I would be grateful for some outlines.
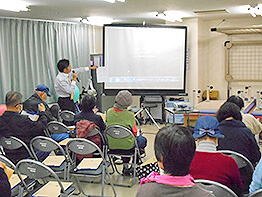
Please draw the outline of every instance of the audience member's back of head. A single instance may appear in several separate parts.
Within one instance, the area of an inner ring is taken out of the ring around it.
[[[6,95],[5,102],[6,106],[9,107],[15,107],[17,104],[22,103],[22,94],[18,92],[13,91],[9,91]]]
[[[92,95],[87,94],[82,98],[81,105],[82,103],[81,107],[82,105],[82,111],[89,111],[93,109],[96,105],[96,97]]]
[[[242,98],[238,96],[233,95],[227,99],[227,102],[231,102],[235,104],[239,107],[240,111],[244,106],[244,102]]]
[[[194,156],[196,147],[194,139],[192,135],[188,129],[184,127],[175,125],[170,125],[172,126],[167,126],[159,130],[156,136],[154,148],[156,157],[159,162],[163,162],[164,170],[165,174],[169,174],[173,176],[184,176],[188,174],[192,160]]]
[[[57,63],[57,67],[60,72],[61,72],[65,71],[63,70],[68,67],[70,63],[69,60],[66,59],[62,59]]]
[[[119,91],[115,98],[115,103],[114,107],[118,109],[127,109],[132,103],[132,94],[127,90],[123,90]]]
[[[242,121],[242,115],[241,115],[239,107],[235,104],[231,102],[225,102],[220,108],[217,113],[216,116],[219,122],[220,122],[230,117],[232,117],[236,120]]]

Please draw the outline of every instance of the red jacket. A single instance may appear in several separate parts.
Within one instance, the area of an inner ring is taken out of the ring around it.
[[[101,148],[102,146],[101,142],[101,138],[99,134],[95,135],[91,137],[87,137],[92,131],[95,128],[99,129],[99,127],[94,123],[88,120],[82,120],[76,123],[76,127],[77,137],[80,138],[84,138],[89,140],[93,142]],[[81,160],[86,157],[92,157],[92,154],[82,155],[78,155],[78,154],[76,155],[79,160]]]

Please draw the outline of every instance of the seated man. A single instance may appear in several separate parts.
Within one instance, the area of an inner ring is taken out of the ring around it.
[[[170,125],[159,130],[156,136],[155,141],[154,148],[159,167],[164,171],[164,175],[159,175],[159,173],[153,172],[146,178],[142,178],[140,181],[140,187],[137,193],[136,197],[158,197],[163,196],[176,197],[180,196],[193,197],[209,197],[213,196],[211,192],[205,190],[200,188],[194,183],[194,179],[189,173],[190,166],[195,153],[195,149],[196,145],[193,137],[189,130],[185,127],[174,125]]]
[[[50,108],[49,107],[45,102],[47,98],[47,96],[51,96],[49,89],[46,85],[42,84],[43,85],[38,85],[36,89],[35,90],[35,94],[34,94],[28,99],[23,103],[23,108],[27,113],[31,114],[35,114],[39,115],[39,113],[38,104],[42,103],[45,107],[46,111],[45,111],[47,118],[48,122],[57,120],[58,119],[54,117],[57,116],[54,114],[58,113],[57,108],[55,105]],[[51,137],[53,139],[58,142],[59,142],[69,137],[69,134],[67,133],[62,133],[60,134],[52,134]]]
[[[119,91],[115,98],[115,102],[114,106],[107,111],[106,118],[106,122],[107,126],[116,125],[120,125],[130,129],[137,138],[138,145],[140,149],[144,150],[146,146],[147,141],[145,137],[141,136],[142,135],[138,136],[137,135],[137,131],[134,113],[127,110],[127,109],[132,103],[132,95],[129,91],[125,90]],[[128,163],[130,159],[131,158],[123,158],[124,163],[123,174],[130,174],[132,171],[132,169],[128,169]],[[121,148],[126,149],[130,149],[130,139],[126,139],[125,138],[126,142],[121,144]],[[115,149],[116,149],[120,148],[119,147],[117,143]],[[126,145],[122,147],[122,144]]]
[[[241,111],[240,112],[242,116],[242,121],[246,126],[246,127],[250,129],[254,135],[259,134],[262,130],[262,124],[252,115],[248,113],[245,114]],[[227,99],[227,102],[231,102],[235,104],[239,107],[240,111],[244,106],[244,102],[242,98],[238,96],[233,95]]]
[[[215,181],[227,186],[233,190],[238,196],[241,196],[243,191],[243,186],[238,166],[234,159],[232,157],[224,155],[216,151],[216,147],[218,143],[218,138],[225,138],[220,132],[218,120],[214,117],[210,116],[203,116],[198,119],[195,125],[194,132],[193,136],[197,139],[198,147],[197,145],[196,153],[191,165],[190,170],[190,174],[196,179],[205,179]]]
[[[6,95],[6,103],[7,109],[1,117],[0,115],[0,137],[6,137],[13,136],[18,138],[25,142],[29,147],[30,140],[35,137],[40,135],[44,135],[44,130],[47,124],[47,118],[45,112],[45,107],[42,103],[38,105],[39,117],[37,121],[32,121],[26,116],[20,114],[23,107],[22,100],[22,94],[18,92],[9,91]],[[9,150],[4,150],[7,156],[13,163],[17,163],[19,160],[24,159],[29,157],[27,151],[22,147],[15,151]]]
[[[45,112],[48,119],[48,122],[56,120],[56,119],[53,115],[50,108],[49,107],[45,102],[48,96],[50,97],[51,95],[49,91],[49,89],[46,85],[42,84],[43,85],[38,85],[35,90],[35,93],[23,103],[23,110],[30,114],[39,114],[38,105],[38,104],[43,103],[43,106],[44,104],[46,110]]]

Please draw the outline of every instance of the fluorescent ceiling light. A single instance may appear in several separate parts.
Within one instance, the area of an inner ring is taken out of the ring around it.
[[[23,11],[30,11],[28,7],[29,6],[24,3],[20,1],[14,1],[8,0],[10,1],[2,1],[4,0],[0,1],[0,9],[3,10],[18,12]]]
[[[117,1],[121,2],[125,2],[125,0],[104,0],[104,1],[112,3],[115,3]]]
[[[115,0],[104,0],[104,1],[112,3],[115,3]]]
[[[111,18],[104,17],[98,16],[92,16],[94,17],[89,17],[81,19],[80,22],[87,24],[99,26],[103,26],[105,24],[111,24],[114,20]]]

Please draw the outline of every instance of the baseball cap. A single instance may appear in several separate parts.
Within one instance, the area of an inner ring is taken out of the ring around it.
[[[49,93],[49,89],[46,85],[42,84],[40,86],[39,84],[35,90],[38,91],[45,92],[49,97],[52,96],[50,92]]]
[[[199,138],[204,136],[207,135],[211,137],[218,138],[222,138],[226,137],[224,135],[220,133],[219,123],[216,117],[210,116],[203,116],[199,118],[198,119],[195,125],[194,132],[193,134],[194,138]]]

